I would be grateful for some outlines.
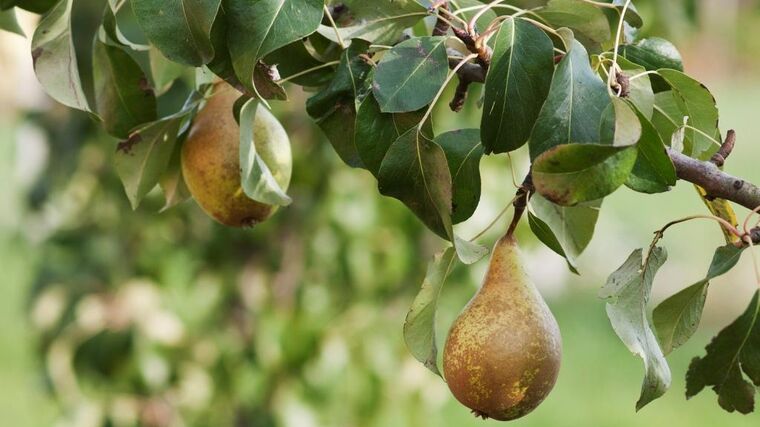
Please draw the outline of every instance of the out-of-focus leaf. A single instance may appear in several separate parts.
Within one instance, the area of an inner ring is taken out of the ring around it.
[[[744,248],[738,248],[730,244],[716,250],[708,272],[705,278],[677,293],[664,301],[653,310],[653,323],[657,332],[664,354],[668,354],[688,341],[696,331],[700,323],[710,281],[728,272],[738,263]]]
[[[671,385],[671,372],[649,322],[647,308],[651,293],[652,283],[657,272],[667,259],[667,253],[663,248],[655,247],[645,260],[641,249],[634,251],[620,268],[610,276],[600,293],[600,297],[607,300],[607,314],[616,333],[631,352],[643,359],[646,372],[642,386],[640,397],[636,405],[637,410],[663,395]]]
[[[707,386],[711,386],[718,396],[718,401],[721,407],[729,412],[737,411],[743,414],[751,413],[754,409],[755,386],[760,386],[760,292],[756,292],[746,311],[737,319],[718,334],[706,348],[706,356],[699,358],[695,358],[690,365],[686,378],[687,386],[686,392],[687,398],[695,396]],[[752,381],[746,381],[744,375]]]
[[[554,203],[565,206],[572,206],[581,203],[601,199],[611,194],[626,182],[635,164],[637,156],[637,146],[618,147],[609,145],[587,144],[566,144],[553,148],[539,156],[534,162],[532,170],[534,184],[538,193]]]
[[[428,15],[427,9],[414,0],[344,0],[339,2],[344,9],[343,16],[351,17],[344,25],[341,21],[341,16],[336,17],[338,28],[341,38],[345,42],[355,39],[361,39],[376,44],[388,44],[392,45],[399,41],[404,29],[411,27]],[[318,28],[321,35],[337,43],[338,39],[335,33],[335,29],[329,26],[323,25]]]
[[[580,39],[587,39],[596,44],[600,45],[610,40],[612,36],[609,23],[605,14],[600,9],[589,3],[581,0],[550,0],[546,6],[536,12],[554,28],[567,27],[573,30]]]
[[[166,169],[159,179],[159,184],[163,192],[165,200],[165,204],[161,210],[163,212],[189,199],[191,195],[184,180],[181,165],[181,152],[182,144],[176,143],[170,161]]]
[[[197,67],[206,64],[214,58],[214,47],[211,41],[211,30],[222,0],[131,0],[132,8],[139,24],[150,41],[155,46],[170,60]]]
[[[55,100],[67,106],[85,111],[91,111],[82,87],[71,31],[71,13],[73,0],[60,0],[52,9],[43,16],[33,36],[31,46],[35,72],[39,81],[47,93]]]
[[[600,127],[603,115],[611,102],[606,85],[591,68],[587,51],[579,42],[574,41],[572,48],[556,68],[548,97],[540,113],[530,139],[529,144],[531,159],[535,159],[544,152],[559,145],[581,143],[601,143]]]
[[[397,45],[386,54],[378,65],[373,82],[373,92],[383,112],[409,112],[418,110],[431,103],[445,81],[449,70],[448,61],[444,37],[421,37],[408,40]]]
[[[25,38],[25,33],[17,21],[15,9],[11,8],[6,10],[0,10],[0,30],[8,31],[19,35]]]
[[[438,302],[445,280],[456,261],[454,248],[450,247],[445,251],[436,255],[434,260],[430,262],[421,289],[415,298],[407,315],[404,327],[404,340],[409,350],[413,356],[435,374],[442,376],[438,363],[438,349],[436,341],[435,324]]]
[[[512,151],[524,145],[529,137],[548,94],[554,69],[554,57],[552,41],[542,30],[522,19],[508,19],[501,27],[495,38],[493,58],[486,77],[484,105],[481,126],[481,133],[486,152],[502,153]]]

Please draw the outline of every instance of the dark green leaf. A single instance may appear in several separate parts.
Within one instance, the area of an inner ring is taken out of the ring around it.
[[[668,354],[688,341],[696,331],[701,320],[710,280],[725,274],[738,263],[744,248],[738,248],[733,245],[727,245],[717,249],[710,266],[708,273],[704,279],[679,292],[666,300],[656,307],[653,313],[653,322],[658,334],[659,341],[665,354]]]
[[[357,113],[355,139],[358,151],[365,167],[377,177],[383,159],[389,148],[400,136],[418,125],[424,116],[424,110],[408,113],[383,113],[373,95],[369,93],[361,103]],[[432,135],[432,128],[429,121],[424,131]]]
[[[711,386],[718,396],[719,405],[728,412],[737,411],[744,414],[751,413],[754,409],[755,386],[760,386],[760,291],[754,295],[748,309],[736,320],[720,332],[707,347],[705,357],[693,359],[687,374],[687,397],[693,397],[707,386]],[[745,380],[743,373],[753,382]]]
[[[476,129],[465,129],[445,133],[436,137],[435,141],[444,151],[448,162],[453,184],[453,194],[452,205],[453,209],[452,220],[454,224],[465,221],[473,215],[480,201],[481,191],[480,161],[484,153],[483,147],[480,140],[480,132]]]
[[[277,49],[294,42],[314,32],[318,27],[323,16],[323,0],[230,0],[225,2],[226,14],[229,26],[228,31],[228,44],[234,69],[238,78],[249,90],[256,91],[252,81],[256,65],[258,61]]]
[[[171,60],[193,66],[200,66],[209,62],[214,56],[214,49],[210,39],[211,29],[222,0],[131,0],[132,7],[137,20],[151,43],[159,49],[165,56]]]
[[[648,318],[647,307],[651,294],[653,280],[657,272],[667,259],[667,252],[662,248],[657,247],[652,250],[645,260],[641,249],[634,251],[622,266],[610,276],[607,282],[600,292],[600,296],[607,300],[607,314],[615,331],[630,351],[643,359],[646,372],[639,400],[636,405],[637,410],[663,395],[671,385],[671,372],[650,325]]]
[[[16,14],[15,9],[11,8],[6,10],[0,10],[0,30],[8,31],[19,35],[25,38],[25,34],[22,29],[19,25],[16,18]]]
[[[421,288],[414,300],[406,318],[404,326],[404,339],[407,346],[412,355],[434,373],[441,376],[441,371],[438,366],[438,349],[436,339],[435,324],[438,301],[445,281],[455,262],[455,251],[453,246],[442,253],[437,254],[428,266],[427,272]]]
[[[304,42],[300,40],[276,50],[267,56],[263,61],[270,65],[276,66],[281,78],[297,85],[315,87],[324,85],[329,83],[335,71],[335,67],[327,67],[316,69],[318,67],[324,66],[324,63],[315,58],[306,46]],[[305,73],[308,69],[313,71]]]
[[[397,45],[386,54],[378,65],[373,84],[373,92],[383,112],[409,112],[418,110],[431,103],[445,82],[448,72],[448,59],[445,43],[446,39],[442,37],[422,37],[408,40]]]
[[[134,59],[123,48],[112,41],[108,42],[106,34],[102,33],[94,41],[93,60],[93,74],[97,112],[102,119],[105,128],[111,135],[124,139],[128,138],[131,130],[142,124],[156,120],[157,116],[157,106],[154,92],[143,71]]]
[[[540,113],[529,142],[531,159],[535,159],[544,152],[559,145],[574,143],[601,143],[600,128],[603,114],[611,102],[606,85],[591,68],[587,51],[580,43],[574,40],[572,48],[560,63],[555,72],[548,97]]]
[[[531,230],[538,239],[554,252],[566,259],[569,268],[574,274],[579,274],[576,266],[569,256],[565,252],[561,244],[549,225],[529,211],[528,214],[528,219]]]
[[[637,110],[638,117],[642,126],[642,135],[637,145],[638,156],[631,174],[625,184],[636,191],[647,193],[655,193],[667,191],[676,184],[677,178],[676,171],[672,161],[666,151],[665,146],[657,131],[651,123],[642,112]]]
[[[344,162],[353,167],[363,167],[355,142],[355,126],[357,114],[356,99],[365,88],[365,82],[372,68],[360,55],[365,54],[369,46],[366,42],[356,41],[341,55],[341,62],[332,80],[328,86],[308,100],[306,106],[307,112],[316,122],[327,136],[336,151]]]
[[[636,162],[637,150],[636,146],[621,147],[593,144],[566,144],[554,148],[544,153],[535,160],[532,169],[534,182],[537,192],[552,202],[565,206],[572,206],[580,203],[601,199],[611,194],[626,182]]]
[[[481,128],[482,139],[487,153],[501,153],[515,150],[526,143],[548,94],[554,70],[553,51],[552,41],[544,32],[528,22],[521,19],[508,19],[501,27],[496,36],[493,57],[485,82],[485,95]]]
[[[70,107],[85,111],[91,111],[83,91],[71,31],[71,13],[73,0],[60,0],[41,20],[34,33],[31,46],[35,72],[38,79],[47,93],[58,102]]]
[[[58,0],[2,0],[0,2],[1,8],[5,9],[7,5],[7,7],[17,6],[18,8],[26,10],[35,13],[39,14],[43,14],[47,12],[56,4]]]
[[[396,198],[409,207],[428,227],[442,238],[451,240],[452,190],[452,180],[445,153],[442,148],[430,138],[413,128],[402,135],[391,145],[381,165],[378,176],[380,192],[384,195]]]

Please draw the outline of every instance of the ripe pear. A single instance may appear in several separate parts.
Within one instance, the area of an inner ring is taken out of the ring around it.
[[[489,267],[482,286],[453,324],[446,341],[443,357],[444,376],[453,395],[478,416],[505,421],[522,417],[536,408],[547,396],[556,382],[561,362],[561,336],[556,320],[524,270],[517,242],[512,236],[505,236],[495,245]]]
[[[190,193],[205,212],[221,224],[236,227],[251,227],[269,218],[277,207],[258,202],[247,197],[241,186],[241,168],[239,159],[240,139],[240,129],[234,117],[233,105],[242,94],[228,84],[219,82],[213,87],[211,97],[197,115],[182,149],[181,158],[183,175]],[[254,120],[254,139],[257,152],[271,171],[276,181],[283,190],[287,190],[291,178],[292,162],[289,138],[283,127],[267,108],[259,107]]]

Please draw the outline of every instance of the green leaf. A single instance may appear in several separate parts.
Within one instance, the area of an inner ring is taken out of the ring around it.
[[[534,194],[530,202],[530,215],[541,221],[546,227],[539,223],[530,226],[535,234],[551,249],[567,259],[572,271],[576,264],[576,260],[588,246],[593,237],[602,202],[597,201],[572,207],[566,207],[555,204],[544,198],[539,194]],[[559,244],[561,251],[555,247],[554,240]]]
[[[452,179],[445,153],[441,147],[414,127],[402,135],[391,145],[381,165],[378,176],[379,188],[381,194],[398,199],[410,208],[428,227],[442,238],[451,240],[452,219]]]
[[[318,28],[323,16],[323,0],[230,0],[225,2],[226,14],[229,27],[228,34],[234,36],[228,38],[229,48],[235,72],[238,78],[249,90],[256,91],[252,80],[256,65],[260,59],[279,48],[285,46],[311,34]]]
[[[554,252],[563,257],[566,261],[570,270],[575,274],[579,274],[577,267],[575,264],[575,260],[570,258],[564,250],[561,244],[556,236],[549,226],[542,220],[531,212],[528,210],[528,219],[531,230],[538,239]]]
[[[84,111],[91,111],[83,91],[71,31],[71,13],[73,0],[60,0],[48,13],[43,16],[32,38],[32,55],[36,76],[47,93],[55,100],[67,106]]]
[[[637,115],[642,126],[642,135],[637,145],[638,153],[637,159],[631,174],[626,182],[627,186],[637,191],[645,193],[655,193],[667,191],[676,184],[677,178],[675,167],[667,153],[665,146],[656,129],[640,110],[636,110]]]
[[[343,5],[345,11],[336,19],[341,37],[344,41],[360,39],[376,44],[388,44],[392,45],[398,42],[404,30],[413,26],[428,15],[426,8],[413,0],[347,0],[334,3]],[[321,35],[336,43],[338,39],[335,33],[335,29],[329,26],[321,25],[318,30]],[[343,17],[349,18],[344,21]]]
[[[657,306],[653,313],[653,323],[658,334],[659,341],[662,347],[664,354],[668,354],[688,341],[696,331],[700,323],[710,281],[728,272],[738,263],[744,248],[738,248],[733,245],[727,245],[717,249],[712,260],[708,273],[705,278],[670,297]]]
[[[538,193],[554,203],[565,206],[571,206],[581,203],[601,199],[611,194],[626,182],[634,166],[637,156],[637,146],[619,147],[594,144],[566,144],[554,148],[539,156],[534,162],[532,170],[534,184]]]
[[[281,48],[269,54],[264,60],[267,64],[276,66],[281,78],[286,79],[290,82],[301,86],[318,87],[329,83],[335,71],[335,67],[314,68],[324,66],[325,64],[313,56],[303,41],[299,40]],[[309,70],[313,70],[305,74],[302,74]]]
[[[369,47],[368,43],[361,41],[355,41],[341,56],[341,61],[330,84],[320,92],[309,99],[306,104],[307,112],[316,122],[325,134],[342,160],[351,167],[363,167],[355,142],[355,126],[357,114],[356,100],[359,95],[366,87],[365,83],[372,68],[361,56],[366,53]]]
[[[128,138],[131,130],[140,125],[157,119],[157,106],[155,94],[144,73],[138,64],[123,47],[108,38],[102,30],[94,42],[93,57],[93,76],[97,111],[103,122],[105,130],[112,135],[124,139]]]
[[[268,123],[276,122],[276,118],[257,99],[249,99],[242,107],[240,111],[240,151],[241,181],[244,192],[250,199],[270,205],[283,206],[289,205],[292,201],[283,188],[287,186],[290,180],[291,170],[272,170],[263,157],[257,150],[257,137],[263,137],[264,132],[272,133],[266,137],[274,141],[287,140],[288,136],[282,127],[268,126]]]
[[[572,48],[559,64],[555,72],[548,97],[540,113],[530,139],[529,144],[531,159],[535,159],[544,152],[556,146],[573,143],[597,143],[601,141],[600,129],[603,115],[611,102],[606,85],[592,69],[586,49],[578,42],[574,40]]]
[[[634,251],[622,266],[610,276],[600,293],[600,297],[607,300],[607,313],[614,330],[630,351],[643,359],[646,373],[641,390],[641,395],[635,407],[639,410],[665,393],[671,384],[671,372],[648,320],[647,307],[651,294],[652,283],[657,272],[667,259],[667,252],[662,248],[657,247],[652,250],[644,261],[642,249]]]
[[[552,41],[544,32],[528,22],[521,19],[510,19],[503,23],[495,38],[494,52],[485,83],[485,94],[481,130],[482,139],[487,153],[501,153],[515,150],[527,142],[548,94],[554,70],[554,57]]]
[[[609,41],[612,37],[610,26],[605,14],[598,8],[582,0],[549,0],[547,6],[537,11],[538,15],[542,17],[553,28],[567,27],[573,30],[580,39],[586,39],[596,44],[601,44]]]
[[[663,141],[667,145],[672,145],[674,134],[682,128],[684,120],[684,116],[676,100],[674,92],[669,90],[669,91],[660,92],[655,95],[655,99],[654,110],[652,118],[652,123],[657,129]],[[693,145],[689,141],[689,146]]]
[[[627,59],[643,67],[648,71],[655,71],[661,69],[673,69],[679,71],[684,71],[682,58],[680,53],[672,43],[664,39],[656,37],[652,37],[643,39],[632,45],[622,45],[619,50],[620,54]],[[659,92],[669,90],[668,84],[660,77],[656,75],[651,78],[655,92]]]
[[[170,160],[164,172],[159,179],[159,184],[163,192],[165,200],[165,204],[160,211],[163,212],[185,201],[192,197],[186,185],[182,171],[181,162],[181,154],[182,144],[176,143]]]
[[[59,0],[0,0],[0,8],[4,9],[7,7],[17,6],[18,8],[26,10],[34,13],[41,14],[48,12],[57,2]]]
[[[0,10],[0,30],[8,31],[19,35],[25,38],[25,34],[19,24],[16,17],[16,13],[14,7],[6,10]]]
[[[364,165],[373,175],[377,176],[383,160],[389,148],[400,136],[418,125],[424,116],[424,110],[407,113],[383,113],[373,95],[369,92],[359,106],[356,117],[355,140],[358,152]],[[432,134],[432,127],[429,121],[423,131]]]
[[[408,40],[397,45],[386,54],[378,65],[373,82],[373,92],[383,112],[409,112],[418,110],[431,103],[445,82],[448,72],[448,58],[445,45],[446,37],[421,37]]]
[[[487,254],[487,250],[479,245],[463,240],[454,235],[452,220],[452,203],[453,197],[452,178],[445,152],[437,143],[414,127],[402,135],[391,145],[381,165],[378,176],[379,189],[382,194],[400,200],[431,230],[443,238],[453,242],[461,261],[466,264],[472,264]]]
[[[132,8],[139,24],[150,41],[155,46],[170,60],[193,66],[200,66],[208,63],[214,56],[214,48],[211,42],[210,35],[213,23],[221,4],[221,0],[131,0]]]
[[[618,97],[613,97],[612,102],[605,115],[605,121],[601,128],[601,141],[605,143],[610,140],[613,146],[620,147],[633,145],[637,143],[641,137],[642,127],[637,115],[632,106],[624,100]]]
[[[657,72],[672,87],[675,98],[684,116],[689,116],[689,124],[712,137],[720,140],[720,133],[718,127],[719,114],[714,97],[704,85],[683,73],[676,70],[662,69]],[[686,129],[687,138],[693,141],[693,145],[686,154],[696,158],[707,159],[714,151],[714,144],[711,139],[704,135],[691,129]]]
[[[421,288],[414,300],[406,318],[404,326],[404,340],[411,354],[435,374],[441,376],[441,370],[438,365],[438,351],[435,328],[437,307],[442,288],[448,275],[455,263],[455,249],[451,247],[445,251],[436,255],[434,260],[429,263],[426,275]]]
[[[189,114],[189,110],[185,110],[175,115],[147,124],[133,132],[127,140],[120,143],[117,147],[115,162],[115,167],[122,181],[133,209],[137,208],[147,193],[155,187],[166,170],[172,156],[179,131],[183,122]]]
[[[750,304],[742,315],[718,334],[706,348],[706,355],[701,358],[695,358],[690,365],[686,378],[687,386],[686,394],[688,398],[695,396],[707,386],[711,386],[718,396],[718,401],[721,407],[729,412],[737,411],[743,414],[751,413],[754,409],[755,386],[760,386],[760,292],[756,292]],[[752,382],[746,381],[745,374]]]
[[[172,86],[174,82],[185,74],[187,68],[181,64],[172,61],[168,59],[155,47],[151,47],[149,51],[149,55],[151,74],[154,86],[156,91],[159,96],[167,92]]]
[[[471,217],[479,204],[481,193],[480,161],[484,153],[483,147],[480,140],[480,132],[476,129],[467,129],[448,132],[435,137],[435,142],[442,148],[445,153],[453,183],[452,202],[453,211],[452,220],[454,224],[460,223]]]

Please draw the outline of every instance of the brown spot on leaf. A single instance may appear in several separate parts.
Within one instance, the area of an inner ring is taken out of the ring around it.
[[[117,152],[121,152],[124,154],[130,154],[132,150],[135,145],[142,141],[142,136],[136,132],[129,136],[127,140],[120,142],[117,146]]]
[[[154,96],[154,91],[150,84],[145,76],[143,76],[139,79],[138,86],[143,93],[144,93],[146,97],[150,97]]]

